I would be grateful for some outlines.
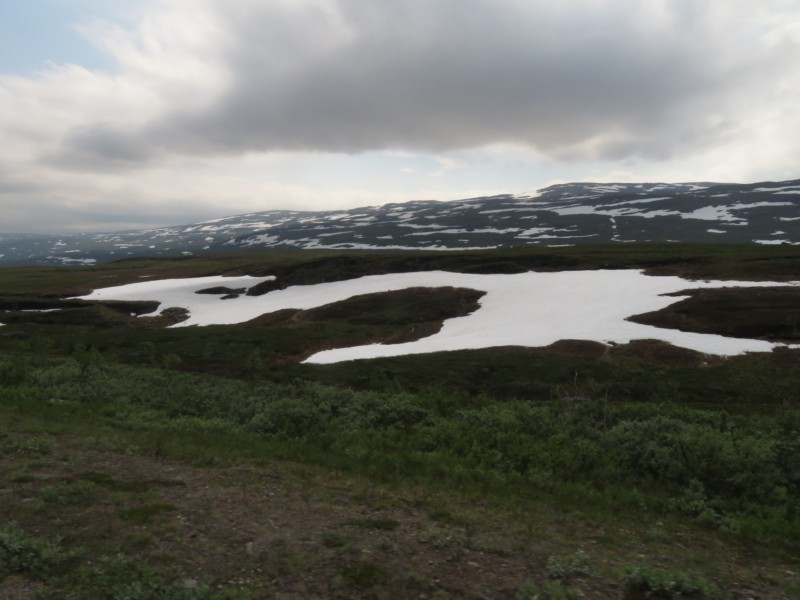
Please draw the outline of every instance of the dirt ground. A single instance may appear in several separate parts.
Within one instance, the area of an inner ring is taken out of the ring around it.
[[[4,507],[0,526],[14,520],[38,538],[60,538],[62,546],[90,548],[86,561],[117,551],[177,574],[188,588],[203,582],[215,588],[249,590],[254,598],[309,599],[343,598],[500,599],[534,598],[533,589],[543,589],[560,570],[565,583],[591,599],[622,599],[624,567],[643,562],[655,567],[681,569],[695,561],[696,570],[735,598],[788,599],[786,581],[800,583],[795,570],[760,558],[745,548],[733,548],[714,537],[652,523],[629,530],[619,524],[604,527],[545,505],[531,505],[510,512],[458,498],[444,497],[419,490],[392,490],[292,463],[273,463],[258,467],[200,468],[164,458],[89,448],[53,436],[54,452],[46,457],[5,456],[0,459],[0,505]],[[14,575],[0,583],[0,599],[25,600],[36,598],[42,585]],[[77,499],[70,497],[71,489],[82,490]]]

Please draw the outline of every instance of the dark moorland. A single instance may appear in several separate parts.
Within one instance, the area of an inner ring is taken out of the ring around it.
[[[239,325],[167,329],[184,317],[179,310],[148,318],[156,303],[90,302],[65,299],[102,287],[154,278],[214,275],[275,275],[277,279],[247,292],[259,295],[278,288],[385,273],[438,269],[474,273],[634,268],[655,275],[762,281],[800,280],[800,249],[785,246],[615,245],[455,252],[253,251],[171,259],[133,259],[84,267],[25,267],[0,270],[0,544],[0,598],[96,599],[417,598],[599,599],[680,598],[798,598],[800,585],[800,349],[721,359],[646,339],[611,347],[585,340],[564,340],[545,348],[494,348],[321,365],[300,364],[305,357],[322,349],[374,342],[399,343],[437,332],[443,320],[477,310],[480,291],[437,287],[363,296],[315,309],[282,311]],[[789,287],[701,290],[662,311],[634,317],[639,323],[800,344],[800,288]]]

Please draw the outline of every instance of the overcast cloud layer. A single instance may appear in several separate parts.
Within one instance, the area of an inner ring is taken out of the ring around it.
[[[87,21],[80,30],[117,65],[106,72],[60,63],[29,76],[0,74],[0,204],[4,215],[0,230],[115,229],[180,222],[253,210],[355,206],[422,197],[451,197],[518,190],[523,170],[530,174],[526,189],[565,179],[758,180],[800,177],[800,2],[777,0],[566,0],[544,3],[519,0],[282,0],[152,0],[125,22]],[[505,185],[501,174],[514,172]]]

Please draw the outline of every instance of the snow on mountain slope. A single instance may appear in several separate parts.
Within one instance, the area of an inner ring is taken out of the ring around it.
[[[499,195],[448,202],[422,201],[323,212],[269,211],[219,218],[189,225],[133,232],[55,236],[0,235],[0,264],[77,264],[136,256],[187,254],[245,248],[421,249],[431,250],[529,246],[553,246],[614,242],[682,242],[800,244],[800,180],[773,183],[739,184],[694,183],[678,184],[653,183],[627,184],[572,183],[555,185],[532,193]]]

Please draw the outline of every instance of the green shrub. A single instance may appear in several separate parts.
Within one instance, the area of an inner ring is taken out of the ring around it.
[[[110,600],[248,600],[252,597],[248,592],[231,590],[216,592],[211,591],[207,586],[188,587],[185,581],[167,581],[157,578],[152,579],[145,577],[127,584],[112,587],[107,593],[106,597]]]
[[[0,363],[0,385],[5,386],[12,386],[19,385],[26,382],[29,378],[31,373],[31,369],[27,361],[19,360],[13,361],[4,361]]]
[[[566,580],[576,576],[584,576],[589,574],[590,570],[590,565],[588,557],[584,551],[579,550],[574,553],[563,557],[550,557],[547,562],[547,570],[549,577],[553,579]]]
[[[18,526],[11,524],[0,529],[0,581],[13,574],[23,574],[35,578],[39,578],[46,574],[63,559],[55,545],[32,538],[25,534]]]
[[[560,582],[553,582],[545,585],[543,589],[539,590],[534,586],[530,584],[523,586],[518,595],[518,600],[581,600],[585,597],[580,591],[569,587]]]
[[[352,519],[347,522],[350,525],[372,530],[389,531],[397,529],[400,525],[400,524],[397,520],[389,518],[362,518],[360,519]]]
[[[90,481],[84,480],[79,480],[70,482],[64,482],[42,488],[38,499],[44,504],[55,504],[60,505],[77,504],[93,496],[98,490],[97,486]]]
[[[7,454],[17,454],[25,456],[39,457],[51,454],[53,450],[53,444],[48,440],[40,438],[33,438],[22,440],[13,439],[7,434],[0,431],[0,455]]]
[[[372,563],[361,561],[357,561],[344,566],[337,575],[334,582],[334,587],[341,588],[369,589],[385,583],[389,580],[389,574],[380,566]]]
[[[158,454],[196,455],[203,464],[228,464],[252,457],[239,442],[248,439],[270,456],[310,462],[388,482],[430,483],[505,498],[548,493],[596,506],[678,513],[705,525],[758,541],[779,540],[793,546],[800,534],[800,411],[788,408],[739,414],[675,404],[638,403],[617,401],[583,402],[512,400],[498,402],[489,397],[429,389],[423,393],[369,392],[299,380],[284,383],[240,381],[177,371],[131,367],[108,362],[83,374],[75,357],[31,364],[27,384],[1,390],[25,411],[72,415],[89,414],[132,434],[140,446]],[[64,486],[46,490],[43,501],[75,503],[92,492],[88,488]],[[0,441],[0,454],[14,450],[32,455],[48,452],[49,444],[31,441],[27,446],[12,445],[7,437]],[[15,364],[13,357],[1,364]],[[202,438],[204,451],[196,447]]]
[[[172,579],[124,556],[120,555],[111,557],[103,556],[94,565],[81,568],[69,582],[73,586],[80,591],[80,598],[96,598],[106,600],[247,600],[251,597],[246,591],[223,590],[213,593],[207,585],[190,578],[180,578]]]
[[[120,511],[119,515],[123,519],[131,523],[142,525],[153,522],[159,515],[177,510],[174,505],[165,503],[154,503],[130,508]]]
[[[701,483],[707,495],[737,497],[759,502],[768,501],[774,489],[786,480],[778,465],[776,438],[763,435],[755,435],[742,431],[722,430],[706,424],[688,422],[671,417],[657,416],[643,421],[624,421],[613,427],[608,436],[609,450],[616,455],[619,465],[627,470],[676,487],[689,486],[693,481]]]
[[[643,596],[648,599],[667,600],[679,600],[683,599],[702,600],[709,600],[719,597],[709,584],[701,580],[693,579],[682,573],[650,568],[646,566],[638,566],[627,569],[624,576],[624,588],[625,598],[639,598]]]
[[[321,541],[324,546],[330,548],[344,548],[350,545],[353,541],[353,537],[347,533],[336,531],[326,531],[321,534]]]
[[[426,531],[420,536],[419,541],[425,544],[429,544],[436,548],[447,548],[464,546],[467,541],[467,536],[462,532],[457,530],[446,528],[434,527]]]

